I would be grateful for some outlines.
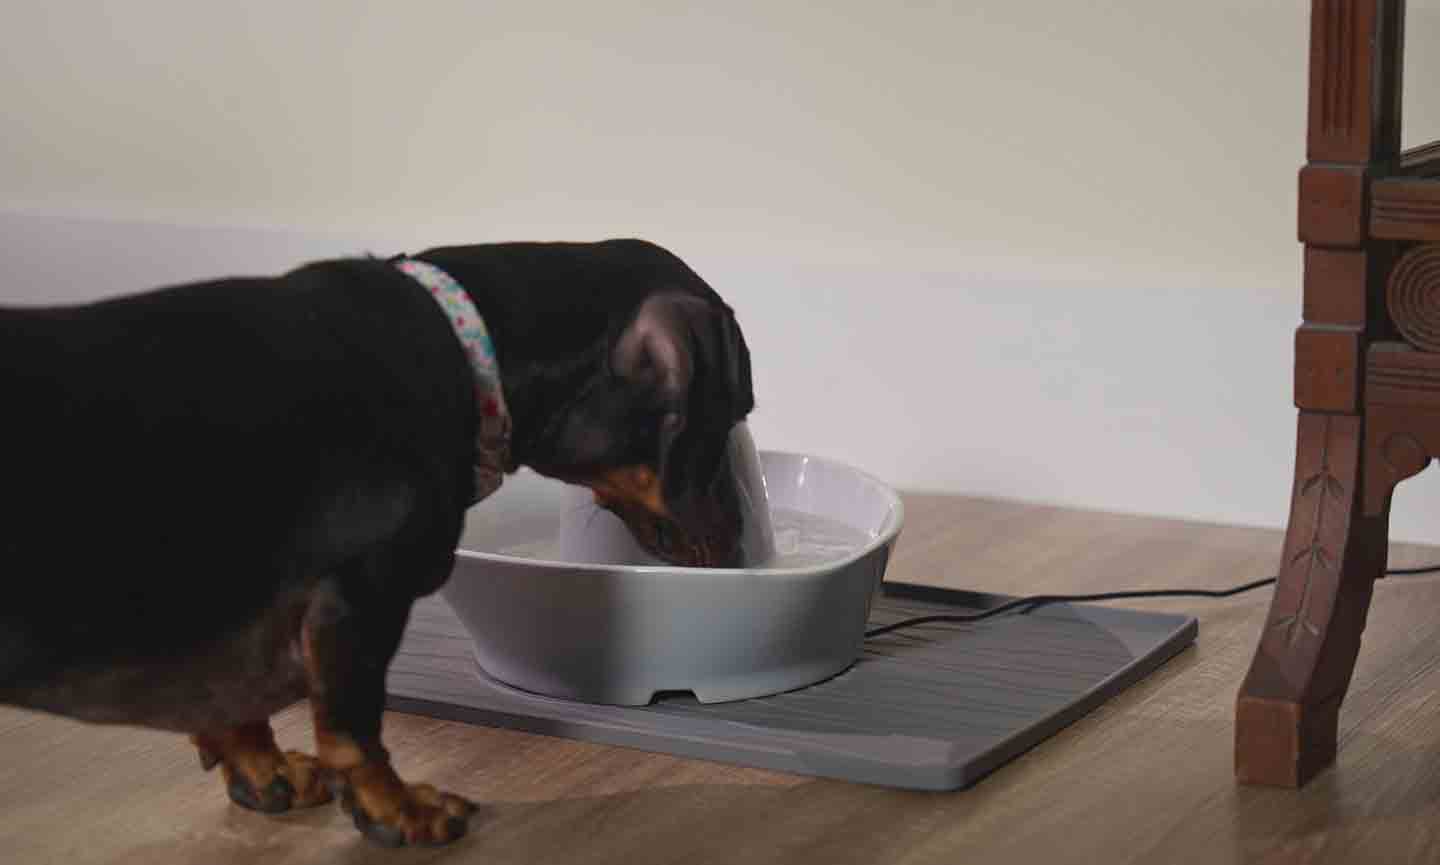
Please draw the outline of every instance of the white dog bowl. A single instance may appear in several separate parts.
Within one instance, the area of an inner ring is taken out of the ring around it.
[[[882,482],[839,463],[808,456],[765,451],[760,459],[778,554],[766,566],[728,569],[565,561],[559,537],[566,510],[584,506],[570,487],[525,470],[507,479],[501,489],[469,513],[454,571],[441,592],[473,639],[476,661],[489,676],[523,690],[571,700],[622,705],[644,705],[661,692],[690,692],[706,703],[752,698],[803,687],[844,671],[858,656],[869,609],[904,518],[899,497]],[[592,518],[619,521],[606,512],[591,511]]]

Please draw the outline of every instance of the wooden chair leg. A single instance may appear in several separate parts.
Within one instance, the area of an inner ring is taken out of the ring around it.
[[[1368,516],[1364,512],[1360,476],[1364,453],[1364,425],[1360,416],[1302,412],[1299,419],[1295,481],[1280,575],[1259,646],[1239,696],[1236,717],[1235,763],[1237,778],[1244,783],[1299,787],[1335,760],[1339,709],[1353,672],[1375,579],[1383,573],[1387,554],[1388,498],[1380,513]]]

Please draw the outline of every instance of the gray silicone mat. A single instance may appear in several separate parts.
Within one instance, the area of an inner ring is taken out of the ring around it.
[[[765,698],[706,706],[684,696],[637,708],[574,703],[525,693],[490,679],[476,665],[463,629],[443,600],[434,595],[419,602],[388,678],[389,708],[399,711],[699,758],[852,781],[925,790],[951,790],[969,786],[1139,680],[1193,642],[1199,629],[1193,617],[1082,605],[1055,605],[1022,615],[1004,615],[980,623],[927,625],[867,640],[862,657],[845,673],[802,690]],[[889,583],[871,609],[871,626],[935,612],[972,612],[1008,601],[1009,597]]]

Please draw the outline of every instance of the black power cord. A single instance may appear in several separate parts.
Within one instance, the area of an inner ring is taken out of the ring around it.
[[[1023,614],[1053,603],[1108,601],[1126,599],[1177,597],[1223,598],[1240,594],[1276,583],[1277,577],[1271,577],[1220,590],[1184,589],[1136,591],[1124,591],[1082,595],[1039,595],[1017,598],[990,609],[971,614],[937,614],[911,618],[867,630],[864,637],[868,639],[903,629],[934,623],[974,623],[1017,610]],[[1419,567],[1386,569],[1385,574],[1394,576],[1426,574],[1440,572],[1440,564]]]

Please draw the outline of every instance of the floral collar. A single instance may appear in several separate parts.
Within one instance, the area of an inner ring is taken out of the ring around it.
[[[444,271],[426,262],[411,258],[399,258],[394,265],[423,286],[445,315],[465,351],[473,374],[479,418],[475,460],[475,488],[472,504],[484,499],[500,487],[509,458],[511,419],[505,401],[494,345],[483,319],[463,287]]]

